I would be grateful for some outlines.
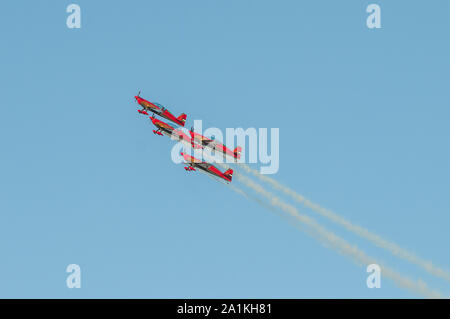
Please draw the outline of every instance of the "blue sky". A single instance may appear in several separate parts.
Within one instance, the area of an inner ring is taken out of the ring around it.
[[[418,297],[382,279],[382,289],[367,289],[365,267],[358,266],[288,224],[285,220],[201,174],[189,173],[170,161],[171,140],[153,135],[150,121],[137,113],[133,97],[140,89],[144,97],[165,104],[174,114],[188,113],[188,126],[195,119],[202,119],[204,127],[280,128],[280,170],[272,177],[351,220],[444,267],[450,267],[448,248],[450,216],[449,88],[450,82],[448,1],[127,1],[73,1],[81,6],[82,28],[77,31],[66,27],[68,1],[4,1],[0,22],[1,96],[0,139],[2,150],[0,161],[0,297],[75,298],[109,297],[166,298],[405,298]],[[406,275],[423,280],[448,295],[449,286],[319,218],[322,223],[372,255]],[[371,3],[381,4],[382,29],[370,30],[366,27],[366,6]],[[67,289],[65,268],[72,263],[81,265],[82,289]],[[300,206],[301,211],[316,216]]]

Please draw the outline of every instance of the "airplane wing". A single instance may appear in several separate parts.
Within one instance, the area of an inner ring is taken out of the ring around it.
[[[217,144],[217,142],[216,141],[206,137],[202,136],[197,136],[195,139],[200,142],[201,142],[202,146],[208,146],[212,148],[214,148]]]
[[[212,167],[215,168],[212,164],[205,162],[204,162],[192,160],[190,161],[186,161],[186,164],[191,165],[191,166],[199,169],[207,173],[214,175],[210,168]]]
[[[214,165],[204,162],[200,162],[202,163],[191,163],[194,165],[200,168],[209,172],[209,168]]]

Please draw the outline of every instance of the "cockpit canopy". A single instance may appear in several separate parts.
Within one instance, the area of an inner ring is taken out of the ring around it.
[[[162,109],[166,109],[165,108],[162,104],[155,102],[152,103]]]

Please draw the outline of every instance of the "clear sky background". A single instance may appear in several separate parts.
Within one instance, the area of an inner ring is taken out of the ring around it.
[[[75,298],[107,297],[168,298],[363,298],[420,297],[403,290],[382,277],[382,289],[367,289],[367,270],[322,245],[275,214],[231,191],[228,187],[201,174],[188,173],[170,160],[171,140],[151,134],[153,127],[147,118],[138,114],[133,97],[140,89],[143,97],[165,104],[174,114],[188,113],[188,128],[194,119],[202,119],[205,127],[276,127],[280,129],[280,171],[272,176],[300,193],[445,268],[449,269],[450,157],[449,144],[450,88],[449,2],[445,0],[419,1],[236,1],[56,1],[10,1],[2,1],[0,24],[0,104],[0,297]],[[420,278],[448,296],[449,285],[394,257],[322,219],[317,219],[368,253],[412,278]],[[381,4],[382,29],[370,31],[366,26],[366,6],[371,3]],[[76,30],[66,28],[66,6],[73,2],[81,5],[82,29]],[[82,289],[66,288],[66,266],[73,263],[81,265]],[[301,211],[316,217],[314,213],[300,207]]]

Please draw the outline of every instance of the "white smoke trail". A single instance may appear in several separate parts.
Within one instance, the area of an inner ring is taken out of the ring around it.
[[[250,194],[244,190],[235,186],[231,184],[228,184],[229,187],[236,192],[242,195],[248,199],[250,199],[256,202],[262,206],[263,206],[273,212],[278,213],[278,212],[275,208],[264,201],[251,194]]]
[[[324,208],[291,189],[281,184],[275,180],[265,175],[260,174],[258,171],[251,168],[245,164],[239,162],[239,166],[248,172],[259,178],[260,180],[269,184],[274,188],[281,191],[292,198],[296,201],[311,209],[317,213],[342,226],[349,231],[371,242],[375,245],[390,252],[391,254],[416,265],[428,272],[430,274],[443,279],[450,281],[450,274],[441,268],[435,265],[431,262],[423,259],[394,243],[385,239],[378,235],[371,232],[367,229],[361,226],[352,223],[336,213],[328,209]]]
[[[286,220],[294,226],[304,231],[308,229],[306,229],[300,228],[298,223],[294,221],[293,217],[285,214],[275,207],[271,205],[271,204],[248,192],[243,189],[242,189],[231,184],[227,184],[227,186],[237,193],[245,197],[246,198],[256,202],[258,204],[262,206],[268,210],[272,212],[279,217]]]
[[[267,199],[271,205],[282,210],[290,215],[303,224],[307,225],[311,229],[309,233],[319,240],[328,247],[330,247],[342,254],[352,258],[356,263],[365,265],[376,264],[380,266],[382,274],[393,281],[399,286],[404,288],[414,293],[417,293],[429,298],[439,298],[442,296],[439,292],[432,290],[421,280],[415,281],[400,274],[392,269],[382,265],[373,258],[367,255],[356,246],[352,246],[346,241],[320,225],[313,219],[306,215],[300,214],[296,208],[290,205],[285,203],[272,193],[266,190],[261,186],[254,182],[249,178],[236,173],[235,177],[242,183]]]

